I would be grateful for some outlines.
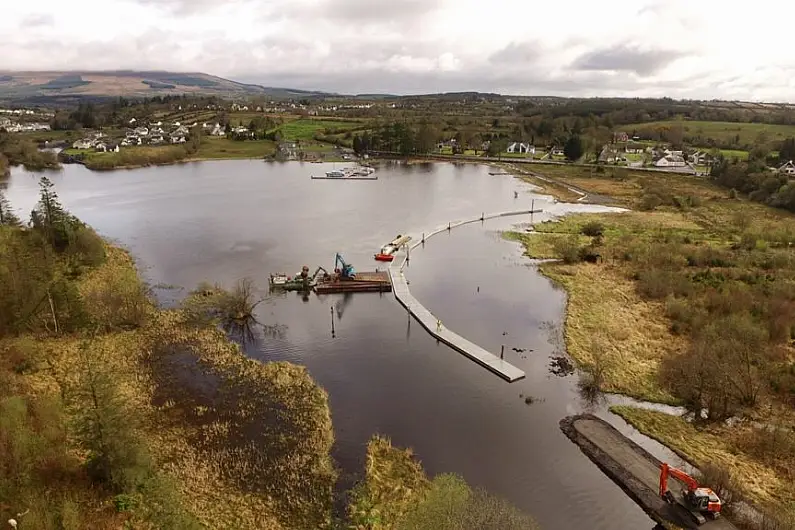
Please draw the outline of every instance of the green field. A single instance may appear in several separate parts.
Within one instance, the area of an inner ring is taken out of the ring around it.
[[[298,140],[303,141],[308,140],[312,140],[315,134],[319,133],[323,133],[328,129],[335,132],[339,132],[339,130],[350,130],[361,126],[363,122],[353,121],[327,120],[315,120],[302,118],[297,120],[286,123],[278,128],[282,136],[283,140],[293,141]]]
[[[739,134],[739,145],[751,145],[762,139],[766,142],[780,141],[789,137],[795,137],[795,125],[781,125],[758,123],[745,123],[698,121],[667,120],[663,121],[626,125],[621,128],[629,132],[651,132],[668,129],[677,124],[683,125],[685,139],[689,138],[698,137],[705,139],[711,138],[718,142],[734,142]]]
[[[237,141],[224,138],[205,138],[202,142],[201,146],[195,156],[190,158],[205,158],[209,159],[228,158],[232,159],[237,158],[260,158],[275,153],[275,146],[274,142],[266,140],[257,140]]]

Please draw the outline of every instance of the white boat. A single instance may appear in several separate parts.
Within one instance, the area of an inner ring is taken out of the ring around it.
[[[271,274],[269,280],[272,285],[284,285],[289,279],[287,275],[282,273],[275,274]]]
[[[326,172],[326,176],[330,178],[343,178],[347,175],[346,174],[344,170],[333,170]]]

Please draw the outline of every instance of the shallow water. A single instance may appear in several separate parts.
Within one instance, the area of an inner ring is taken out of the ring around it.
[[[680,461],[606,411],[608,403],[629,401],[617,396],[589,409],[576,392],[576,374],[561,377],[550,372],[551,357],[561,352],[558,339],[566,298],[521,255],[520,245],[502,240],[499,231],[530,220],[529,216],[474,223],[435,237],[413,251],[406,272],[413,294],[450,328],[495,353],[505,344],[506,358],[528,374],[525,380],[509,384],[431,338],[389,294],[313,295],[305,300],[294,292],[272,297],[259,307],[259,320],[282,330],[246,347],[247,354],[265,360],[288,360],[306,365],[316,380],[329,392],[337,441],[334,454],[345,474],[343,484],[362,469],[366,441],[374,432],[389,435],[396,444],[413,447],[429,473],[459,472],[470,482],[504,496],[534,516],[546,528],[652,528],[651,520],[580,452],[557,428],[561,417],[588,409],[608,420],[651,451],[676,463]],[[597,206],[561,204],[531,192],[530,186],[508,176],[490,176],[485,166],[444,164],[392,165],[380,169],[378,181],[344,182],[308,179],[310,174],[331,169],[331,165],[250,161],[224,161],[95,173],[74,165],[51,175],[64,206],[104,234],[131,248],[150,282],[191,288],[203,280],[229,285],[247,275],[265,289],[269,272],[297,272],[301,266],[332,268],[336,251],[361,271],[382,267],[371,255],[399,233],[422,233],[447,222],[505,210],[543,208],[534,222],[570,211],[599,210]],[[37,178],[15,169],[6,192],[15,207],[28,212],[36,201]],[[166,304],[179,298],[185,290],[161,289],[158,294]],[[335,319],[335,338],[331,334],[331,311]]]

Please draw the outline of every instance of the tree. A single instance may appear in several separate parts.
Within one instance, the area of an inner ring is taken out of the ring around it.
[[[111,376],[107,370],[102,348],[95,344],[85,343],[80,348],[80,371],[77,385],[71,396],[76,416],[76,434],[83,447],[88,451],[88,470],[93,479],[107,484],[117,493],[133,492],[144,484],[151,474],[149,457],[144,446],[136,435],[133,419],[126,411],[120,394]]]
[[[564,145],[564,154],[568,160],[575,161],[579,159],[583,156],[584,152],[584,148],[582,140],[579,135],[571,135],[568,139]]]
[[[795,138],[790,137],[783,141],[779,150],[779,161],[783,163],[791,160],[795,160]]]
[[[16,216],[10,203],[5,196],[2,190],[0,190],[0,225],[11,226],[20,226],[22,221]]]
[[[191,153],[196,153],[200,148],[202,141],[203,135],[202,130],[200,125],[197,125],[191,128],[189,137],[190,141],[188,145],[188,151]]]

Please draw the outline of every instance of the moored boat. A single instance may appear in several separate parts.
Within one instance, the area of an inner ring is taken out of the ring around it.
[[[382,253],[375,254],[375,260],[382,261],[392,261],[395,257],[391,254],[386,254],[382,252]]]

